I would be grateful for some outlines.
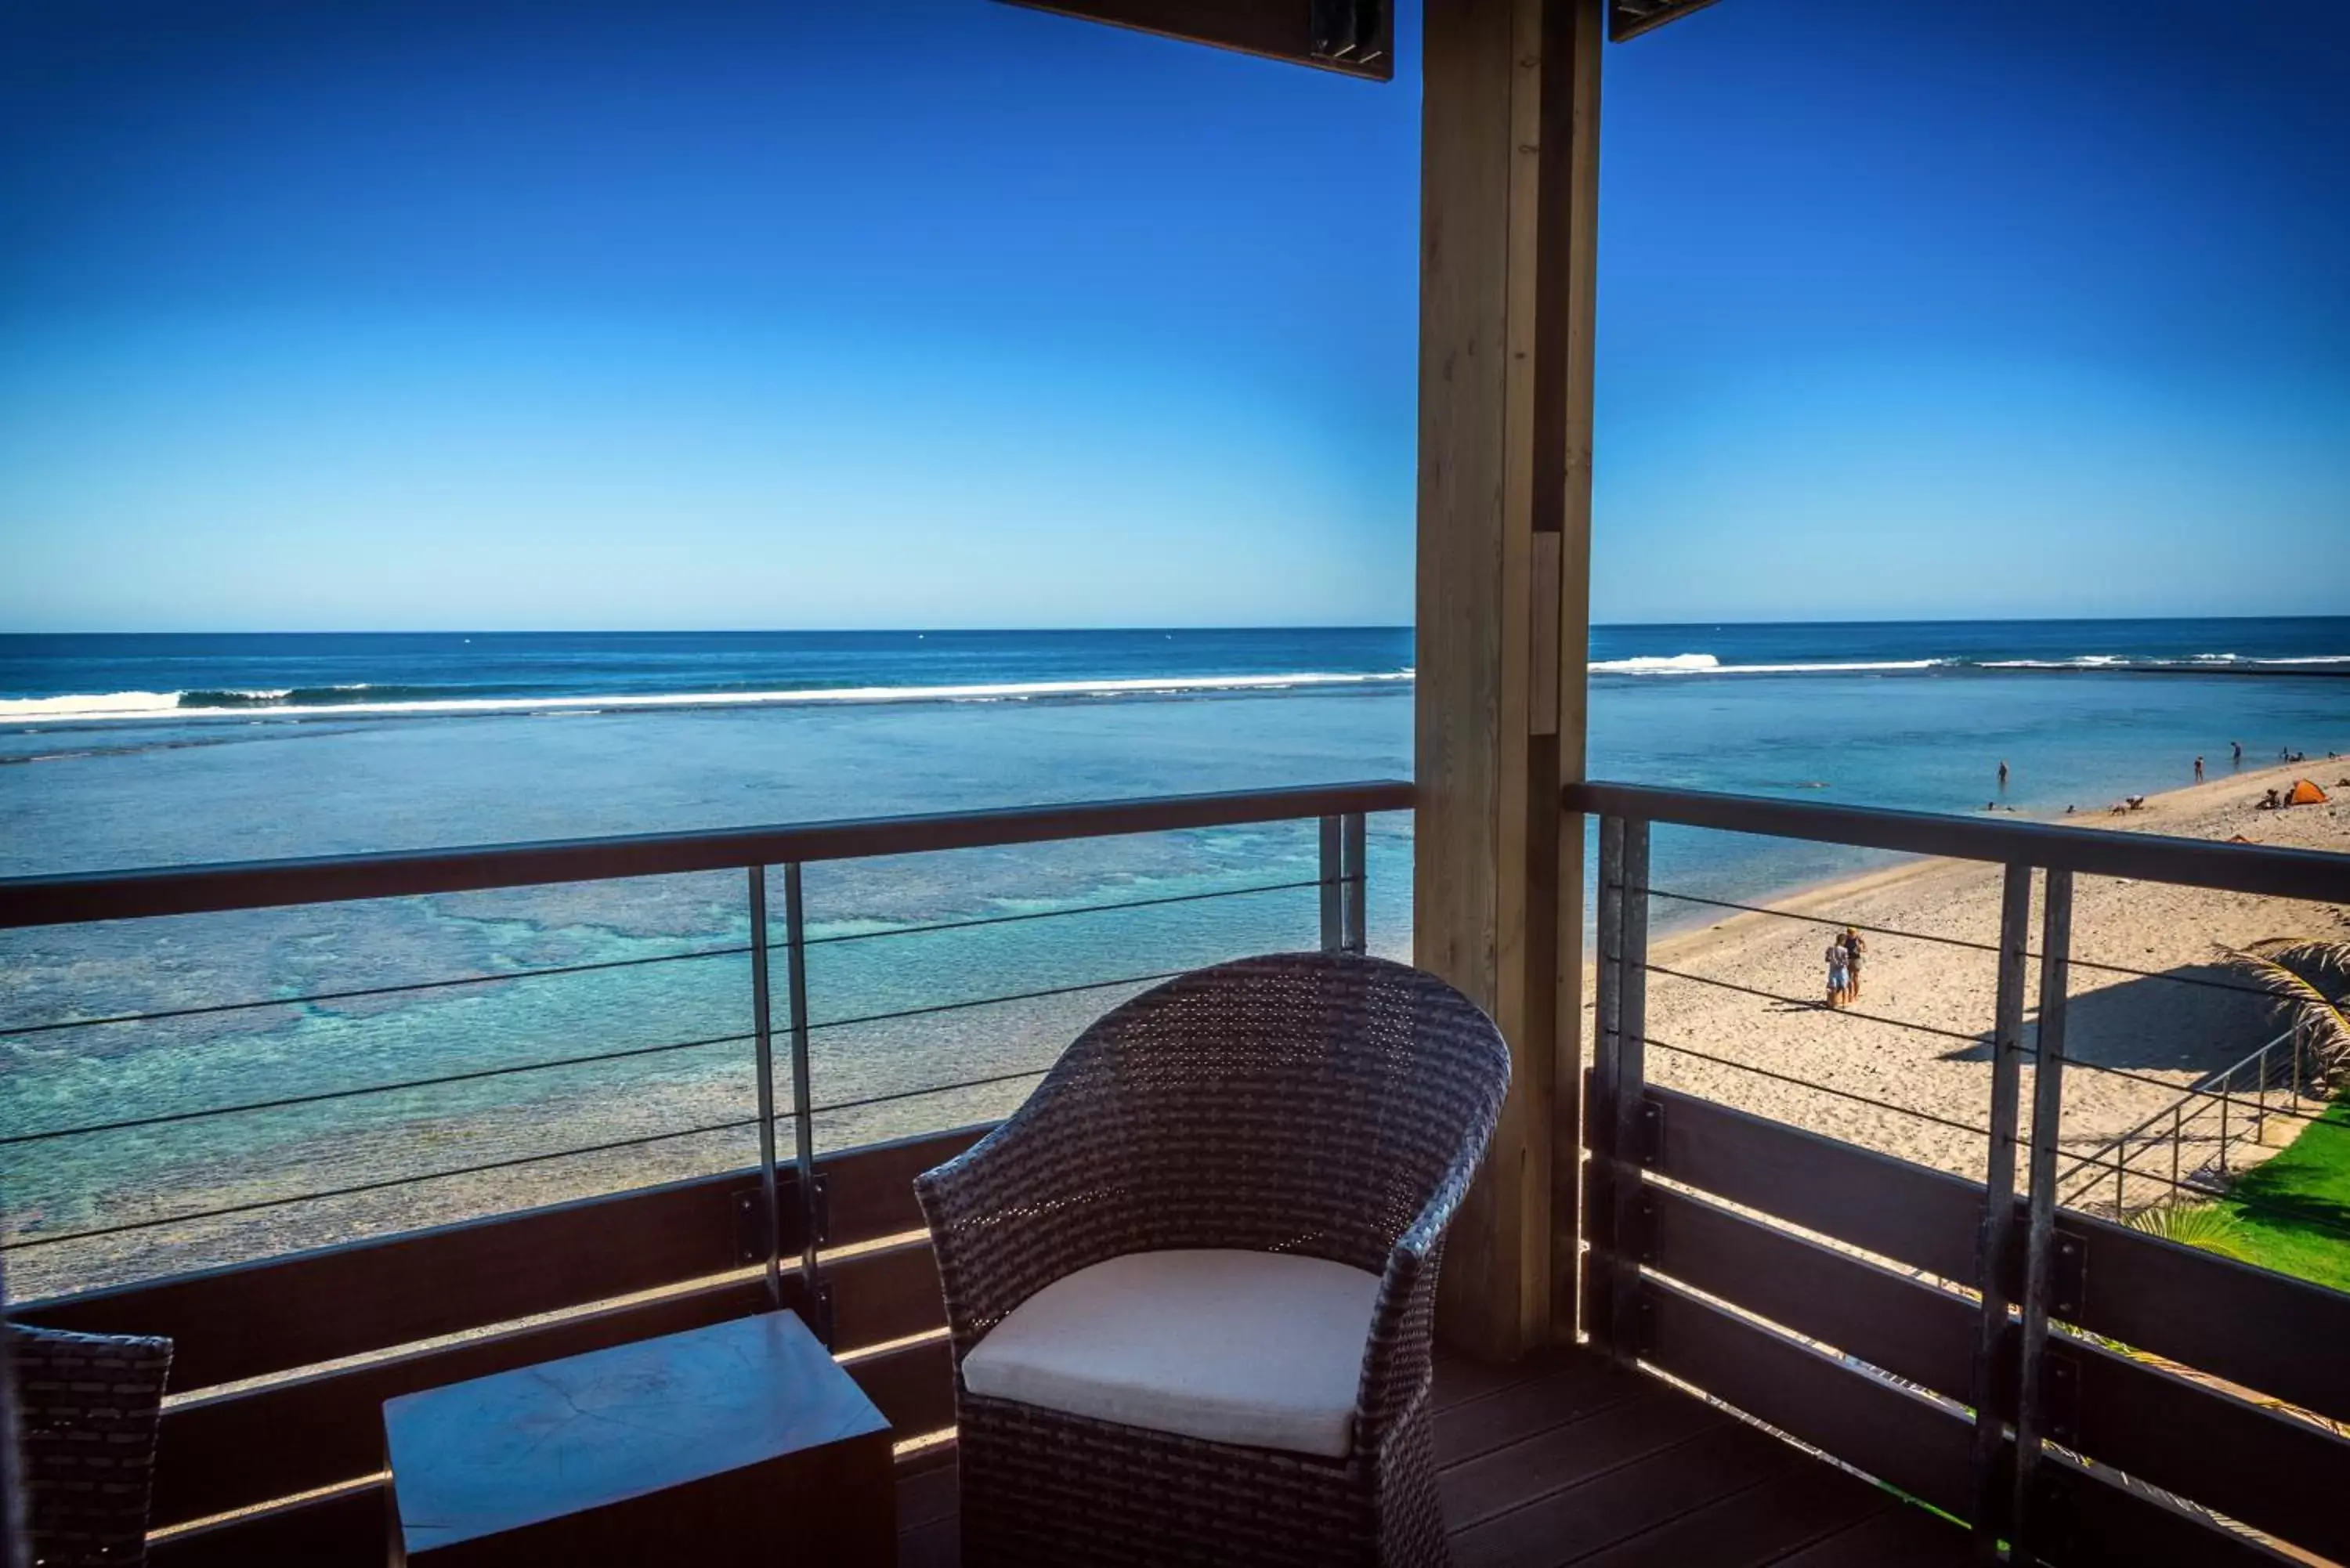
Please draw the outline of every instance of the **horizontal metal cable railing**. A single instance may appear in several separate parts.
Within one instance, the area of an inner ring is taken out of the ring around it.
[[[750,879],[753,940],[674,951],[161,1008],[0,1023],[0,1042],[54,1042],[81,1034],[452,992],[720,960],[749,961],[752,1016],[747,1026],[667,1040],[121,1116],[0,1128],[0,1149],[48,1146],[215,1120],[442,1091],[527,1075],[611,1066],[754,1044],[760,1114],[682,1126],[98,1224],[12,1235],[0,1250],[15,1251],[177,1228],[593,1155],[756,1130],[772,1214],[779,1131],[788,1122],[793,1162],[805,1178],[813,1162],[813,1119],[920,1098],[1012,1084],[1042,1075],[1049,1062],[824,1098],[816,1094],[809,1060],[812,1041],[829,1032],[1139,988],[1179,972],[1163,964],[1058,983],[1004,988],[948,1000],[812,1015],[806,966],[809,950],[858,950],[890,940],[1317,892],[1324,946],[1365,947],[1365,814],[1410,808],[1409,784],[1364,784],[750,830],[197,867],[0,881],[0,929],[353,899],[402,898],[722,868],[732,857],[787,853],[780,932],[766,912],[767,861],[733,861]],[[811,929],[799,875],[802,863],[1299,821],[1320,822],[1319,873],[1166,894],[839,930]],[[777,954],[788,973],[771,997],[769,965]],[[796,1191],[813,1202],[816,1184],[803,1179]]]
[[[2076,1204],[2103,1195],[2106,1176],[2113,1177],[2112,1213],[2126,1219],[2148,1208],[2224,1195],[2247,1210],[2307,1224],[2350,1238],[2350,1226],[2337,1219],[2231,1192],[2230,1178],[2243,1168],[2240,1147],[2263,1148],[2271,1118],[2305,1125],[2325,1121],[2325,1096],[2315,1085],[2310,1025],[2298,1018],[2282,1032],[2240,1060],[2211,1074],[2120,1135],[2079,1157],[2061,1179],[2074,1184],[2066,1200]],[[2157,1189],[2147,1202],[2131,1202],[2133,1183]],[[2303,1110],[2303,1099],[2311,1099],[2318,1108]],[[2150,1170],[2140,1163],[2149,1157],[2156,1164]],[[2168,1154],[2168,1175],[2159,1168]]]
[[[2081,1282],[2092,1244],[2130,1270],[2188,1268],[2085,1235],[2075,1200],[2100,1182],[2147,1179],[2135,1139],[2175,1121],[2173,1186],[2220,1193],[2211,1171],[2185,1168],[2189,1100],[2229,1120],[2214,1151],[2243,1137],[2243,1121],[2321,1119],[2299,1103],[2309,1075],[2295,1064],[2281,1105],[2275,1064],[2292,1032],[2199,1083],[2080,1056],[2073,972],[2190,998],[2240,995],[2273,1016],[2276,992],[2222,972],[2178,972],[2074,955],[2075,877],[2102,877],[2350,905],[2350,856],[1596,783],[1565,789],[1563,807],[1598,817],[1597,954],[1586,1206],[1592,1264],[1582,1312],[1594,1342],[1626,1362],[1684,1377],[1687,1357],[1703,1362],[1695,1384],[1816,1444],[1814,1411],[1861,1400],[1880,1408],[1884,1453],[1829,1453],[1972,1521],[1985,1546],[2037,1555],[2076,1505],[2113,1506],[2082,1490],[2080,1456],[2106,1464],[2132,1451],[2129,1437],[2075,1430],[2083,1325],[2160,1352],[2168,1339],[2201,1339],[2116,1282],[2090,1303]],[[1752,835],[1981,864],[1998,868],[1998,940],[1810,907],[1790,909],[1666,886],[1650,874],[1652,825]],[[1771,921],[1986,957],[1981,1025],[1953,1018],[1950,989],[1928,992],[1930,1017],[1859,1002],[1859,975],[1880,979],[1886,956],[1822,953],[1828,991],[1792,995],[1771,973],[1792,951],[1767,934],[1742,968],[1734,948],[1660,961],[1650,950],[1651,905],[1724,910]],[[1987,1064],[1983,1109],[1885,1094],[1882,1054],[1843,1052],[1837,1071],[1804,1072],[1798,1057],[1725,1044],[1741,1036],[1709,997],[1746,998],[1833,1029],[1899,1033],[1967,1047],[1941,1059]],[[1801,1119],[1777,1108],[1740,1123],[1735,1088],[1710,1101],[1651,1082],[1650,1054],[1783,1094],[1785,1089],[1933,1130],[1940,1154],[1880,1155],[1775,1130]],[[1782,1417],[1724,1392],[1740,1385],[1776,1397],[1745,1355],[1725,1362],[1720,1343],[1757,1317],[1773,1322],[1860,1384],[1825,1384]],[[2063,1143],[2066,1082],[2077,1074],[2162,1091],[2163,1110],[2086,1152]],[[1950,1475],[1950,1434],[1891,1441],[1918,1407],[1861,1391],[1872,1383],[1932,1397],[1973,1428],[1966,1474]],[[2234,1187],[2227,1200],[2243,1214],[2350,1238],[2340,1218]],[[2322,1292],[2248,1269],[2280,1290],[2196,1275],[2210,1292],[2259,1290],[2283,1308],[2325,1315]],[[1907,1328],[1873,1320],[1837,1298],[1845,1289],[1916,1314]],[[1898,1268],[1870,1275],[1813,1244],[1822,1236]],[[1955,1355],[1950,1286],[1973,1324],[1971,1354]],[[2278,1391],[2300,1382],[2297,1370],[2271,1367],[2242,1386]],[[2230,1344],[2196,1365],[2216,1369],[2263,1360]],[[1706,1148],[1689,1127],[1752,1151],[1746,1165]],[[2276,1511],[2266,1496],[2237,1492],[2258,1513]],[[1704,1020],[1712,1038],[1687,1039],[1690,1019]],[[1804,1169],[1843,1168],[1840,1186]],[[1686,1010],[1659,1028],[1659,1008]]]

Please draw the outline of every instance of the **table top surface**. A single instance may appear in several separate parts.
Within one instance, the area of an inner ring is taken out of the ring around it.
[[[406,1548],[413,1553],[558,1518],[888,1428],[888,1422],[794,1313],[780,1311],[526,1367],[395,1398],[383,1406],[386,1438]]]

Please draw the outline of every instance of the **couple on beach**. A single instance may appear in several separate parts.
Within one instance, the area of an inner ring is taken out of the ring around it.
[[[1833,1008],[1844,1008],[1857,1000],[1861,992],[1861,972],[1866,944],[1856,929],[1848,926],[1832,943],[1825,955],[1827,967],[1827,1004]]]

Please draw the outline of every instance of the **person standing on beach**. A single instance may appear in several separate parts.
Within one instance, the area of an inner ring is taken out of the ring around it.
[[[1846,1003],[1849,983],[1848,953],[1840,937],[1832,942],[1825,956],[1827,966],[1827,1006],[1841,1009]]]
[[[2243,753],[2241,741],[2231,741],[2232,756],[2231,762],[2234,765],[2241,766]]]
[[[2003,758],[1999,764],[1997,775],[1999,786],[2002,791],[2006,788],[2009,778],[2009,765]]]
[[[1856,928],[1847,926],[1843,934],[1842,944],[1845,950],[1846,976],[1846,996],[1847,1002],[1857,1001],[1861,995],[1862,967],[1866,945]]]
[[[2195,760],[2193,767],[2194,782],[2199,784],[2204,782],[2205,771],[2204,760],[2199,754]]]

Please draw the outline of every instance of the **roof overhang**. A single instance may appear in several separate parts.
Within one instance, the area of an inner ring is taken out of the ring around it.
[[[1610,40],[1618,43],[1673,21],[1711,4],[1714,0],[1609,0],[1608,29]]]
[[[1006,0],[1012,4],[1382,81],[1393,77],[1392,0]]]

